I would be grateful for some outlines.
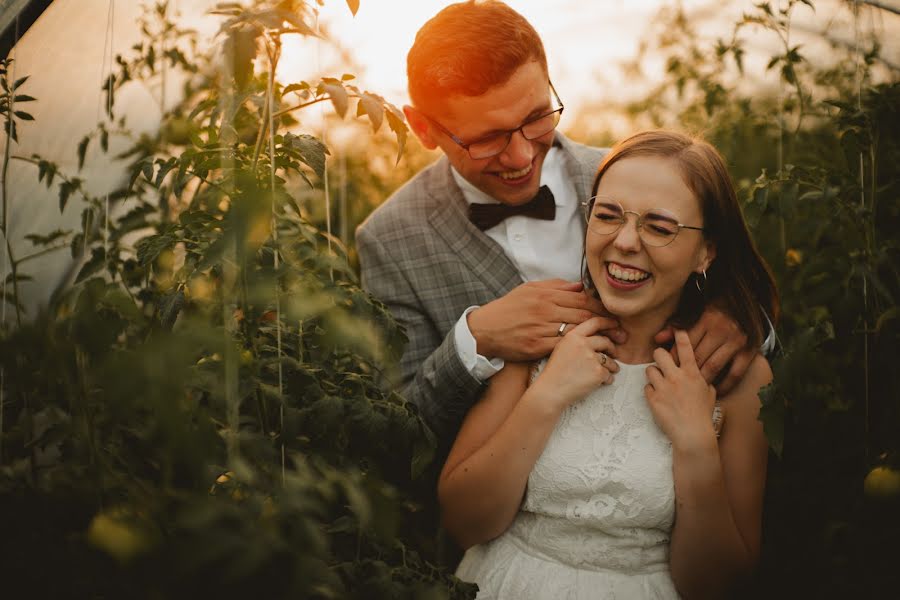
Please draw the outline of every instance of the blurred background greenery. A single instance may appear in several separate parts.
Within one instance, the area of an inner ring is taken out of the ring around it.
[[[84,84],[100,101],[71,126],[79,131],[59,157],[27,141],[57,133],[41,65],[26,69],[13,51],[0,73],[3,127],[14,139],[5,145],[2,228],[5,237],[0,378],[0,578],[24,597],[184,597],[201,595],[345,598],[471,598],[472,588],[456,581],[436,539],[431,436],[416,412],[388,386],[405,337],[382,306],[359,289],[352,231],[390,193],[436,157],[409,137],[396,105],[404,102],[389,74],[375,74],[370,93],[355,75],[388,61],[342,24],[318,22],[328,8],[350,20],[377,3],[255,0],[191,21],[197,9],[164,2],[150,4],[130,26],[135,43],[116,45],[120,33],[107,29],[101,86]],[[900,406],[898,378],[898,247],[900,131],[896,8],[885,2],[783,2],[637,3],[621,13],[640,33],[627,53],[620,37],[601,48],[609,60],[549,37],[568,30],[595,36],[603,27],[569,4],[540,22],[542,8],[514,2],[546,38],[553,76],[568,107],[561,128],[576,140],[603,146],[636,129],[664,126],[702,134],[726,156],[755,239],[778,279],[783,305],[775,384],[765,394],[762,416],[772,449],[765,515],[763,558],[757,577],[737,593],[743,597],[894,597],[900,583]],[[373,38],[408,38],[438,7],[416,7],[401,37],[380,20]],[[136,87],[150,91],[159,120],[141,121]],[[316,33],[332,35],[336,58],[328,58]],[[98,61],[80,56],[95,73]]]

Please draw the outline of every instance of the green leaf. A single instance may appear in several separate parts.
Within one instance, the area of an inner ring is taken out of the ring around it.
[[[148,182],[153,183],[153,177],[154,167],[153,163],[151,159],[147,159],[141,166],[141,170],[144,176]]]
[[[22,111],[14,111],[15,116],[23,120],[31,121],[35,118],[29,113]]]
[[[358,11],[360,3],[359,0],[346,0],[348,6],[353,16],[355,17]]]
[[[14,102],[19,103],[35,101],[37,99],[31,96],[27,95],[22,94],[24,95],[16,95],[14,98]]]
[[[364,93],[361,97],[358,104],[357,115],[367,114],[372,124],[373,132],[377,132],[382,124],[384,116],[384,109],[382,99],[370,93]]]
[[[338,115],[342,118],[345,116],[349,103],[347,91],[340,83],[323,82],[322,87],[328,94]]]
[[[895,305],[881,314],[878,318],[875,325],[875,332],[880,333],[888,323],[889,323],[900,318],[900,307],[896,306]]]
[[[65,237],[71,233],[71,230],[66,230],[58,229],[46,235],[32,234],[26,235],[25,239],[29,240],[34,246],[47,246],[59,239]]]
[[[90,140],[90,135],[83,137],[79,143],[77,148],[78,160],[78,170],[80,171],[83,167],[85,160],[86,153]]]
[[[307,134],[295,135],[288,132],[284,137],[284,144],[299,152],[301,161],[310,166],[319,178],[324,178],[324,174],[326,161],[325,156],[330,153],[327,147],[319,140],[313,136]]]
[[[91,258],[83,265],[75,279],[75,283],[78,283],[90,277],[100,271],[104,266],[106,259],[106,253],[104,248],[100,247],[96,247],[92,249]]]
[[[282,91],[282,95],[297,91],[307,91],[310,89],[310,85],[305,81],[304,82],[288,84]]]
[[[384,106],[388,109],[385,114],[390,128],[394,133],[397,139],[398,145],[397,163],[399,163],[404,151],[407,137],[408,130],[403,118],[403,114],[397,108],[387,102]]]
[[[16,80],[12,87],[13,90],[15,90],[23,84],[29,79],[30,75],[27,75],[17,80]]]
[[[172,170],[177,164],[177,160],[173,157],[165,161],[158,159],[157,162],[160,168],[157,173],[156,178],[154,183],[155,187],[159,188],[168,172]]]
[[[785,404],[773,383],[760,390],[761,405],[758,419],[763,425],[765,434],[771,448],[777,456],[782,457],[784,438]]]
[[[62,181],[59,186],[59,206],[60,212],[63,212],[68,201],[74,189],[71,183],[67,181]]]
[[[184,303],[184,291],[181,289],[178,290],[162,299],[159,305],[159,319],[161,324],[165,329],[170,330],[174,324]]]

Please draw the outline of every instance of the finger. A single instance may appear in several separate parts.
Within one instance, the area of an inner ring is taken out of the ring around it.
[[[656,391],[652,384],[647,384],[644,388],[644,395],[650,403],[654,403]]]
[[[601,351],[597,351],[596,354],[597,358],[600,363],[605,369],[611,373],[619,372],[620,368],[619,366],[609,353]]]
[[[617,350],[614,343],[608,337],[601,335],[596,335],[586,338],[590,348],[596,352],[602,352],[614,356]]]
[[[694,374],[699,370],[697,364],[688,334],[683,330],[676,330],[675,335],[675,342],[679,360],[680,367]]]
[[[654,365],[649,365],[645,371],[648,380],[650,384],[655,388],[661,385],[663,381],[663,375],[659,368]]]
[[[714,336],[708,334],[703,336],[697,344],[693,345],[693,349],[696,362],[701,368],[709,359],[723,344],[728,342],[729,340],[718,339]]]
[[[605,336],[609,338],[617,344],[624,344],[627,340],[628,337],[626,332],[619,327],[608,329],[601,329],[601,331]]]
[[[595,317],[596,315],[588,310],[558,307],[551,311],[551,322],[564,323],[575,325],[582,323],[587,320]],[[603,329],[612,329],[618,327],[618,322],[611,318],[599,317],[604,319]]]
[[[698,348],[702,343],[706,335],[706,330],[699,321],[687,331],[691,344],[692,348]],[[670,350],[670,354],[676,363],[680,365],[677,348],[677,345],[673,344]],[[673,341],[674,339],[674,327],[673,329]]]
[[[556,278],[557,279],[552,279],[529,282],[523,285],[545,289],[553,289],[570,292],[580,292],[583,287],[581,282],[577,282],[569,281],[564,279]]]
[[[594,335],[602,329],[605,323],[607,323],[608,319],[601,317],[593,317],[579,324],[570,330],[570,334],[582,335],[586,337]]]
[[[734,387],[743,377],[757,353],[757,349],[749,349],[738,353],[734,358],[727,375],[720,383],[717,387],[718,393],[722,395],[726,394],[734,388]]]
[[[583,293],[582,296],[583,296],[586,308],[596,314],[602,316],[612,316],[600,299]]]
[[[659,332],[653,338],[654,342],[658,345],[664,345],[669,343],[674,340],[674,328],[668,325]]]
[[[603,305],[601,301],[586,294],[581,291],[572,291],[565,289],[555,289],[544,296],[549,299],[551,303],[561,307],[586,310],[600,316],[610,316],[610,314]]]
[[[669,377],[675,373],[679,369],[671,355],[663,349],[657,348],[653,353],[653,357],[656,365],[662,373],[664,377]]]
[[[714,381],[723,369],[738,353],[744,346],[737,341],[730,341],[718,347],[715,351],[700,367],[700,371],[705,380],[710,383]]]

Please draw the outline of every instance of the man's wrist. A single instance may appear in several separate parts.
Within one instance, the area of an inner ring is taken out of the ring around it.
[[[454,337],[458,354],[462,363],[472,376],[483,382],[501,370],[505,364],[503,360],[498,358],[489,358],[478,353],[476,340],[469,327],[468,316],[479,307],[473,306],[465,310],[454,328]]]

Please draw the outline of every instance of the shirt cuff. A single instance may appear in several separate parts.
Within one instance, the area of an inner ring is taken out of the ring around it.
[[[498,372],[505,366],[505,360],[498,358],[489,359],[477,353],[476,348],[476,342],[468,326],[467,315],[480,306],[471,306],[465,310],[463,314],[457,322],[454,329],[454,335],[457,352],[462,363],[471,375],[482,383]]]

